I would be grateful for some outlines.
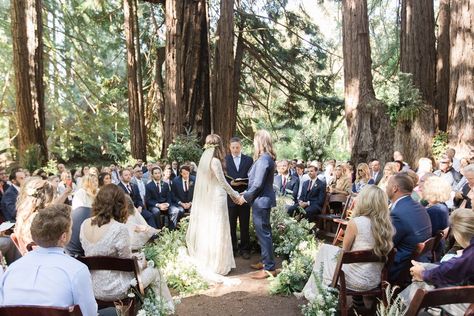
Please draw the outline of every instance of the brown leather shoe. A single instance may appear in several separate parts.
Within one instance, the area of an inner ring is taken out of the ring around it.
[[[277,274],[275,270],[271,271],[267,270],[261,270],[255,273],[250,277],[253,279],[265,279],[269,277],[270,275],[272,276],[276,276],[276,274]]]
[[[252,266],[250,267],[256,270],[261,270],[265,267],[264,266],[262,262],[259,262],[257,263],[249,265]]]

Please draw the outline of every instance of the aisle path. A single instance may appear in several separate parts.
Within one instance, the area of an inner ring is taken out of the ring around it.
[[[305,301],[296,299],[294,296],[271,296],[268,292],[268,280],[255,280],[250,278],[251,273],[255,271],[250,268],[250,263],[256,262],[260,256],[253,254],[251,260],[245,260],[240,257],[236,258],[237,269],[233,270],[229,276],[238,278],[242,281],[239,285],[231,286],[217,285],[212,287],[199,295],[184,298],[177,307],[177,315],[184,316],[232,316],[241,315],[262,316],[266,315],[270,316],[288,316],[301,315],[300,305],[305,303]]]

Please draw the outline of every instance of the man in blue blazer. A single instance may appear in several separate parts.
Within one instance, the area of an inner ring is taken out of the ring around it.
[[[0,203],[0,210],[3,216],[6,221],[15,222],[16,220],[16,212],[17,214],[16,205],[17,199],[19,192],[20,188],[24,181],[25,177],[25,173],[18,168],[16,168],[11,171],[9,178],[12,184],[4,193]]]
[[[228,203],[229,217],[231,236],[234,253],[234,256],[240,253],[244,259],[250,259],[250,236],[249,232],[250,212],[250,206],[247,204],[238,205],[234,203],[230,197],[228,197]],[[239,178],[244,179],[248,177],[248,173],[253,163],[253,159],[250,157],[241,153],[242,146],[239,137],[235,137],[230,140],[230,154],[225,157],[227,180],[234,190],[242,193],[248,186],[243,184],[239,185],[233,185],[230,178],[235,179]],[[237,219],[239,220],[240,232],[240,250],[239,248],[236,231],[237,225]]]
[[[161,214],[165,214],[169,216],[170,221],[169,225],[170,229],[175,229],[180,213],[180,209],[172,204],[172,194],[170,190],[170,186],[166,183],[162,181],[162,172],[161,168],[157,167],[153,167],[151,171],[152,179],[146,186],[146,193],[145,198],[147,209],[152,212],[158,225],[162,227],[163,223],[161,223],[160,216]]]
[[[174,205],[179,208],[180,213],[189,212],[191,211],[194,191],[194,186],[196,179],[195,177],[190,175],[191,170],[188,165],[181,166],[179,171],[180,175],[172,180],[172,196]]]
[[[253,221],[261,250],[262,264],[253,265],[252,267],[259,269],[263,269],[251,277],[257,279],[267,278],[269,274],[276,275],[270,219],[271,208],[276,206],[276,199],[273,185],[275,166],[275,155],[272,147],[271,136],[266,130],[261,130],[256,133],[254,140],[255,154],[256,160],[249,173],[249,185],[247,191],[244,192],[239,202],[241,203],[246,202],[252,206]]]
[[[410,264],[409,259],[417,244],[425,241],[432,236],[432,228],[430,219],[426,210],[422,205],[411,198],[414,185],[410,177],[404,173],[399,173],[390,177],[386,189],[387,194],[391,202],[391,219],[396,232],[393,240],[394,246],[397,250],[394,261],[389,274],[389,281],[400,281],[396,283],[402,283],[407,280],[397,280],[400,272]]]
[[[305,211],[305,218],[312,222],[316,221],[317,215],[321,213],[324,203],[326,191],[326,183],[317,177],[317,172],[318,170],[316,166],[312,165],[308,167],[308,172],[309,180],[307,180],[302,184],[302,188],[300,196],[297,203],[293,206],[288,209],[288,212],[290,216],[294,215],[296,209],[299,207],[303,208]]]
[[[277,194],[284,195],[292,195],[294,202],[297,202],[297,198],[299,189],[299,177],[296,175],[291,175],[289,172],[289,164],[288,160],[282,160],[277,164],[278,173],[274,179],[274,187]]]

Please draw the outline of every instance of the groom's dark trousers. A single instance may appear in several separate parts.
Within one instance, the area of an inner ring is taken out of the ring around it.
[[[275,262],[273,252],[273,246],[270,219],[270,209],[276,205],[276,200],[275,193],[273,189],[273,181],[274,177],[275,163],[269,154],[265,153],[256,160],[249,173],[249,186],[247,191],[243,195],[244,198],[252,207],[253,220],[257,236],[261,249],[262,260],[265,270],[271,271],[275,270]]]

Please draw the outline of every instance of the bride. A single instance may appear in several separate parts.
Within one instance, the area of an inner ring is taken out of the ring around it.
[[[219,275],[227,275],[231,269],[236,267],[233,255],[233,251],[229,224],[227,200],[228,193],[235,202],[240,195],[237,191],[233,190],[226,180],[223,171],[223,164],[225,152],[221,138],[215,134],[210,134],[206,138],[205,150],[200,160],[197,172],[189,226],[186,237],[186,241],[189,255],[197,264],[200,268]]]

